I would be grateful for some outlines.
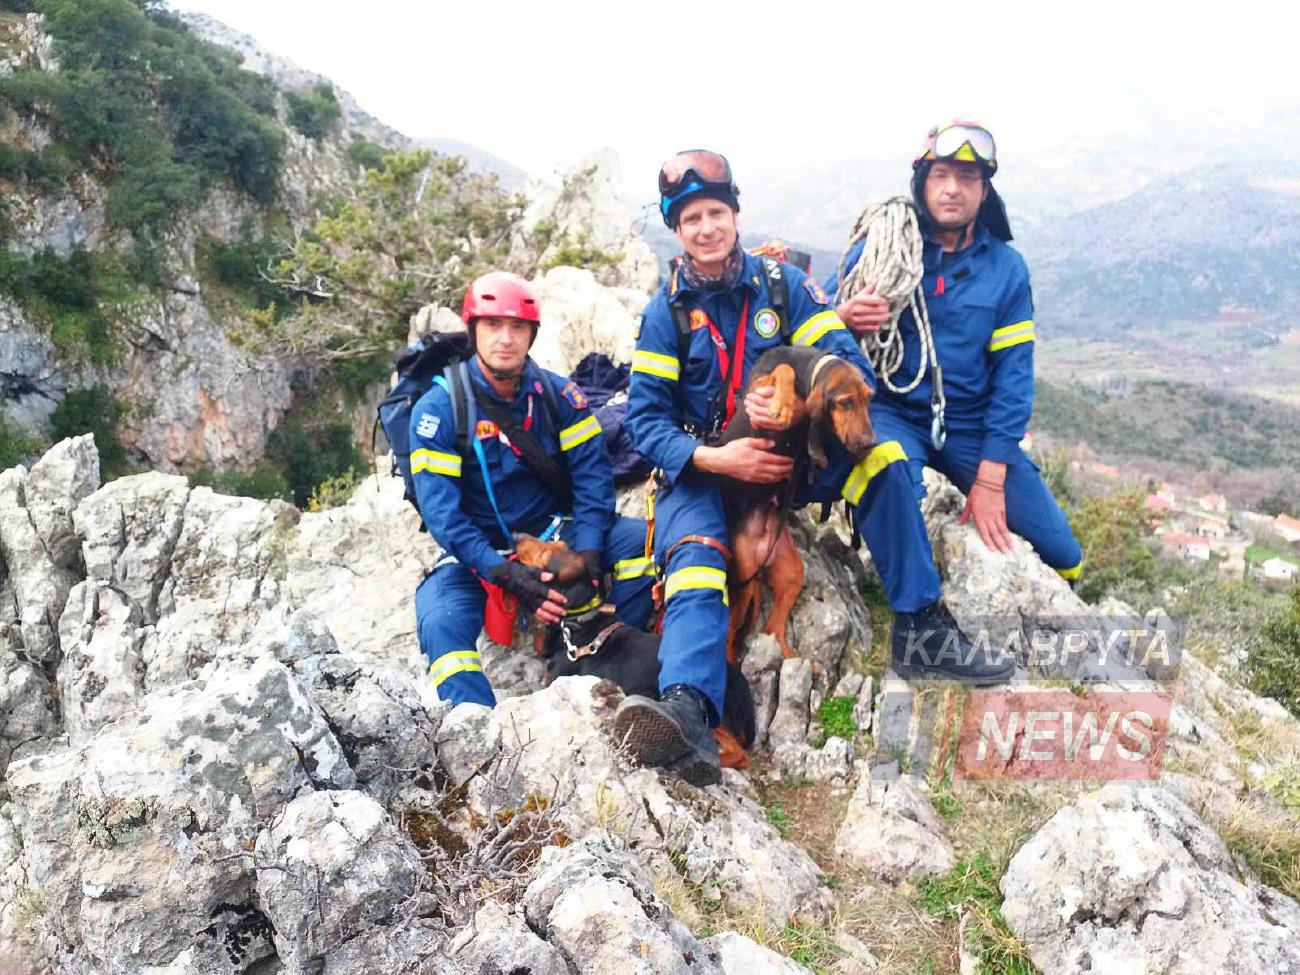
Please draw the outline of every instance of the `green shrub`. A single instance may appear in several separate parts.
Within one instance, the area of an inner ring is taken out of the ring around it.
[[[310,428],[297,419],[288,419],[279,425],[269,438],[267,457],[281,469],[288,484],[293,502],[300,508],[307,508],[313,495],[322,483],[350,471],[364,472],[366,467],[364,458],[354,441],[350,424],[340,421],[329,422]]]
[[[307,95],[289,91],[285,94],[288,120],[298,131],[309,138],[318,141],[328,135],[334,124],[341,116],[341,110],[332,86],[327,83],[319,83]]]
[[[261,309],[272,308],[277,315],[286,314],[295,307],[292,297],[288,292],[267,280],[263,273],[276,254],[273,242],[267,236],[255,241],[250,235],[231,242],[225,242],[209,237],[202,238],[196,247],[196,261],[201,275],[209,278],[230,291],[248,309]]]
[[[93,434],[100,459],[101,481],[106,482],[129,472],[126,450],[117,436],[116,428],[125,411],[123,404],[104,386],[97,386],[69,393],[51,415],[49,425],[51,441],[56,443],[66,438],[87,433]]]
[[[382,167],[384,158],[387,152],[383,147],[360,136],[354,135],[348,150],[348,156],[350,160],[368,170],[375,170]]]
[[[99,260],[82,248],[76,248],[63,258],[48,247],[28,257],[7,251],[0,251],[0,294],[7,294],[20,303],[36,321],[45,325],[55,345],[63,355],[74,360],[107,363],[113,360],[115,353],[109,320],[100,306],[100,300],[108,289],[110,259]]]
[[[1086,499],[1070,518],[1071,526],[1083,549],[1084,568],[1079,587],[1080,597],[1089,602],[1095,602],[1126,584],[1130,593],[1136,587],[1152,587],[1158,579],[1159,567],[1147,540],[1150,533],[1150,516],[1146,510],[1142,491],[1131,490],[1118,492],[1107,497]]]
[[[23,434],[9,425],[4,416],[0,413],[0,471],[28,461],[40,450],[40,444],[36,439]]]
[[[45,122],[56,139],[57,150],[43,150],[40,160],[9,158],[10,170],[21,164],[28,179],[63,180],[72,169],[64,161],[107,175],[110,186],[105,212],[113,223],[135,234],[157,235],[166,229],[176,208],[198,204],[206,187],[225,178],[258,202],[270,202],[277,190],[284,140],[274,121],[273,89],[269,81],[239,68],[237,56],[195,37],[179,20],[151,3],[133,3],[128,0],[38,0],[62,68],[55,74],[24,67],[0,82],[0,103]]]
[[[1300,586],[1293,586],[1290,591],[1288,603],[1274,615],[1266,619],[1262,627],[1262,641],[1243,663],[1249,687],[1257,693],[1275,699],[1296,716],[1300,718]]]

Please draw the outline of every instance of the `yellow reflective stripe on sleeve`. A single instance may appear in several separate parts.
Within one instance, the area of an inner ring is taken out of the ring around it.
[[[439,685],[452,675],[464,672],[482,672],[481,658],[477,650],[461,650],[443,654],[434,660],[429,667],[429,675],[435,687]]]
[[[561,430],[559,437],[560,449],[565,452],[591,439],[603,431],[595,415],[588,415],[587,417],[575,424]]]
[[[616,580],[625,580],[654,575],[654,563],[651,558],[643,557],[637,557],[618,561],[614,564],[614,575]]]
[[[638,350],[633,353],[632,372],[638,372],[656,376],[673,381],[678,381],[680,374],[680,361],[675,357],[643,350]]]
[[[908,459],[899,441],[887,441],[876,445],[868,455],[852,469],[842,488],[842,497],[851,504],[855,505],[860,502],[872,479],[890,464]]]
[[[421,448],[411,452],[410,458],[412,474],[427,472],[437,473],[460,478],[462,471],[462,460],[459,455]]]
[[[571,617],[581,615],[594,609],[601,605],[603,600],[598,592],[589,602],[580,606],[572,607],[566,607],[566,616]]]
[[[846,328],[836,311],[828,310],[814,315],[806,321],[793,333],[791,340],[792,345],[813,345],[823,336],[833,330]]]
[[[1070,568],[1056,570],[1061,577],[1067,581],[1071,581],[1080,577],[1083,564],[1082,558],[1076,565]]]
[[[988,347],[988,351],[992,352],[1034,340],[1034,320],[1027,320],[1018,323],[1000,328],[993,331]]]
[[[665,602],[681,591],[696,589],[715,589],[722,592],[724,605],[729,605],[726,571],[708,566],[694,566],[678,570],[668,575],[665,584]]]

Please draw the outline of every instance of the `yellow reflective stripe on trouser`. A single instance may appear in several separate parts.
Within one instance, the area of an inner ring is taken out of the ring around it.
[[[1034,340],[1035,336],[1033,320],[1027,320],[993,330],[988,347],[990,352],[999,350]]]
[[[1082,559],[1074,566],[1069,568],[1056,570],[1061,577],[1067,581],[1071,581],[1079,578],[1083,565]]]
[[[675,571],[668,575],[665,584],[665,601],[670,599],[680,591],[695,589],[715,589],[722,592],[724,605],[729,605],[725,570],[707,566],[692,566]]]
[[[654,563],[651,558],[643,557],[637,557],[617,561],[614,566],[614,576],[616,580],[624,580],[654,575]]]
[[[561,430],[559,437],[559,443],[562,451],[567,451],[591,439],[603,431],[595,415],[590,415],[579,422]]]
[[[412,474],[427,472],[438,473],[454,477],[460,477],[462,470],[462,459],[458,455],[421,448],[410,453],[411,470]]]
[[[818,313],[810,318],[795,330],[791,338],[791,345],[813,345],[823,336],[833,330],[846,328],[844,324],[835,311],[829,310]]]
[[[434,660],[429,667],[429,675],[435,687],[439,685],[452,675],[464,672],[483,672],[480,655],[477,650],[460,650],[443,654]]]
[[[678,381],[680,374],[680,361],[675,357],[643,350],[638,350],[633,353],[632,372],[638,372],[656,376],[673,381]]]
[[[908,460],[906,454],[898,441],[887,441],[876,445],[868,455],[852,469],[842,488],[842,497],[854,506],[860,502],[871,480],[887,466],[895,462]]]

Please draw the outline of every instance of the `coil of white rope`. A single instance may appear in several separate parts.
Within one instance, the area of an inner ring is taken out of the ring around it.
[[[929,369],[932,381],[932,416],[931,439],[936,449],[942,449],[946,434],[946,399],[922,284],[924,240],[914,205],[908,197],[898,196],[867,206],[858,217],[838,266],[839,300],[842,304],[874,285],[874,294],[886,300],[892,316],[879,330],[861,337],[860,342],[881,381],[893,392],[902,395],[916,389]],[[896,383],[894,377],[903,364],[904,344],[899,322],[903,312],[910,307],[922,348],[916,374],[905,384]],[[847,276],[844,269],[849,254],[860,239],[865,241],[862,254]]]

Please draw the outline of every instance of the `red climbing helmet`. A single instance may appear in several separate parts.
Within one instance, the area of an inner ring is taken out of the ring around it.
[[[505,271],[491,271],[477,278],[467,289],[462,308],[462,317],[468,325],[477,317],[513,317],[536,324],[540,324],[540,311],[538,299],[531,285],[521,276]]]

